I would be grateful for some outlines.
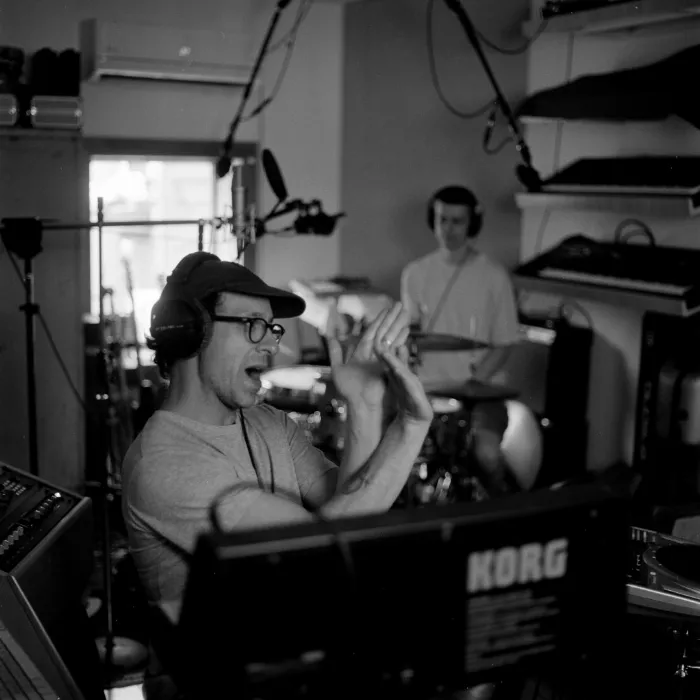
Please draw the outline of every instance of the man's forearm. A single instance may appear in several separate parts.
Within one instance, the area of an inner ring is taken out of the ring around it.
[[[339,468],[338,481],[339,486],[348,481],[354,475],[356,471],[367,463],[379,444],[382,435],[384,416],[384,410],[380,407],[367,407],[348,403],[347,408],[347,420],[345,428],[345,441],[342,460]]]
[[[397,418],[388,427],[377,447],[364,465],[358,468],[347,478],[340,478],[336,494],[319,510],[327,517],[340,517],[366,514],[387,511],[397,498],[407,479],[414,463],[421,449],[429,428],[429,422],[410,422]]]

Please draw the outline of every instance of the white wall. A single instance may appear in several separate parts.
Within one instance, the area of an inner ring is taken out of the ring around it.
[[[367,276],[391,293],[398,294],[400,272],[404,265],[434,248],[435,241],[425,221],[425,204],[433,191],[446,184],[463,184],[474,189],[485,207],[485,228],[478,244],[509,267],[518,259],[520,218],[512,197],[519,187],[513,171],[519,159],[511,143],[496,156],[486,155],[481,146],[486,116],[466,121],[453,115],[442,105],[431,82],[426,44],[426,0],[366,0],[347,5],[345,27],[346,49],[343,172],[343,205],[348,214],[341,242],[342,273]],[[440,82],[451,102],[462,111],[471,112],[494,99],[493,91],[455,16],[438,0],[434,7],[434,44]],[[529,9],[527,0],[499,0],[497,13],[492,2],[466,3],[473,22],[489,39],[504,47],[517,47],[524,42],[519,28]],[[526,91],[526,55],[506,56],[487,50],[489,61],[507,98],[515,104]],[[502,124],[496,131],[494,143],[500,142],[507,132]]]
[[[591,314],[596,332],[591,380],[590,403],[591,436],[589,446],[589,469],[601,469],[619,460],[631,463],[640,350],[642,313],[633,310],[577,300]],[[696,22],[604,35],[567,35],[544,33],[530,50],[528,60],[528,93],[541,90],[588,73],[603,73],[645,65],[700,42],[700,25]],[[623,155],[691,155],[700,153],[700,132],[678,118],[658,123],[538,123],[527,126],[527,138],[532,150],[535,166],[544,177],[578,158]],[[535,252],[551,246],[566,236],[579,232],[601,240],[611,240],[616,226],[626,214],[551,209],[546,227],[542,233],[543,209],[524,210],[520,259],[530,259]],[[662,219],[643,216],[643,220],[651,227],[659,244],[695,248],[700,247],[697,221],[689,219]],[[557,299],[543,299],[533,295],[527,299],[533,307],[558,303]]]

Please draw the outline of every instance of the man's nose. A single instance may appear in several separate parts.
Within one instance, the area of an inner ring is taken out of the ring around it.
[[[258,343],[258,350],[266,353],[270,355],[271,357],[276,355],[279,350],[279,343],[270,331],[266,335],[260,343]]]

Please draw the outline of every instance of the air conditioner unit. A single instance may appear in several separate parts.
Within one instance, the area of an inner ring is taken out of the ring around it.
[[[81,73],[84,81],[101,81],[110,78],[140,80],[169,81],[204,84],[241,86],[247,83],[252,70],[248,40],[242,35],[234,35],[219,31],[195,30],[127,24],[90,19],[80,22]]]

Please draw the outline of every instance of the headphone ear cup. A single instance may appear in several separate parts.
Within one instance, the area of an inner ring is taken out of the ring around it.
[[[434,233],[435,231],[434,227],[435,211],[434,205],[435,201],[434,197],[429,200],[427,208],[426,218],[429,230]]]
[[[476,237],[480,232],[483,225],[483,211],[478,203],[472,208],[467,236],[470,238]]]
[[[474,197],[474,203],[470,208],[470,220],[467,232],[467,238],[475,238],[480,232],[483,225],[483,212],[481,206]],[[429,229],[434,233],[435,203],[434,197],[429,200],[427,208],[426,218]]]
[[[196,356],[210,343],[213,327],[210,315],[198,300],[178,297],[159,301],[154,307],[152,312],[150,333],[157,346],[166,346],[172,349],[173,354],[180,359],[186,359]]]

